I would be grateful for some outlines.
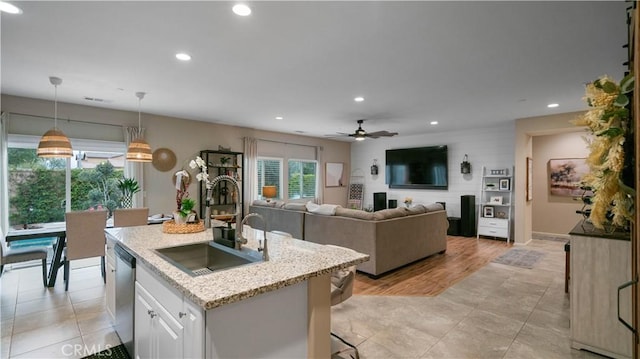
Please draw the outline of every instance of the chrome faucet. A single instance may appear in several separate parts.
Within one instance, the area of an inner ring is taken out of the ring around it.
[[[244,218],[241,222],[239,230],[236,229],[237,236],[235,242],[235,249],[241,250],[243,244],[247,244],[247,238],[243,236],[243,231],[244,225],[247,220],[252,217],[259,217],[263,224],[263,230],[264,246],[263,248],[260,240],[259,242],[258,251],[262,253],[262,257],[265,262],[269,260],[266,231],[267,224],[264,218],[260,214],[256,213],[251,213],[244,217]]]

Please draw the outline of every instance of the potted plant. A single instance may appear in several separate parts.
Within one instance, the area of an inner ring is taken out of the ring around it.
[[[188,198],[184,198],[182,201],[180,210],[174,212],[174,220],[176,224],[184,224],[188,223],[190,218],[192,214],[194,214],[193,208],[195,207],[195,200]]]
[[[223,167],[228,167],[230,165],[229,162],[232,159],[229,157],[222,157],[220,160],[221,163]]]
[[[120,191],[122,195],[121,200],[121,208],[132,208],[132,203],[133,195],[140,191],[138,183],[134,178],[127,178],[125,177],[118,181],[117,187]]]

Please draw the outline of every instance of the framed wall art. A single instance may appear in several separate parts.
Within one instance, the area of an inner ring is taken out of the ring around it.
[[[340,187],[344,186],[344,164],[340,163],[326,162],[325,179],[325,187]]]
[[[526,201],[532,201],[533,197],[533,182],[532,178],[533,174],[533,162],[531,157],[527,157],[526,161]]]
[[[507,191],[510,190],[510,179],[506,178],[499,180],[499,190],[503,191]]]
[[[580,187],[582,179],[590,171],[585,158],[566,158],[562,159],[550,159],[548,168],[549,190],[551,195],[577,197],[581,195],[583,191]]]
[[[492,218],[494,217],[494,207],[492,206],[484,206],[483,211],[483,217]]]

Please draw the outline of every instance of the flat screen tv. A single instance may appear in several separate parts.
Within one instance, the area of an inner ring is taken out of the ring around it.
[[[426,147],[386,150],[385,179],[390,188],[425,189],[448,190],[448,166],[447,145]]]

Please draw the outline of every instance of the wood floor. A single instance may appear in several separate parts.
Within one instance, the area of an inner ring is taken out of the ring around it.
[[[482,267],[511,248],[513,244],[508,244],[504,241],[469,237],[448,236],[447,247],[445,254],[432,256],[382,276],[378,279],[373,279],[361,273],[357,273],[353,293],[363,295],[376,295],[433,296],[437,295]]]

